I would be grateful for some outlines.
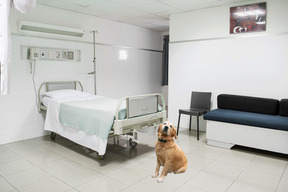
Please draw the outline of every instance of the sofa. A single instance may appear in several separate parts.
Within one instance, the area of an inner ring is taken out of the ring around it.
[[[207,120],[206,134],[207,144],[210,145],[221,147],[229,149],[235,145],[238,145],[265,150],[279,153],[288,154],[288,99],[282,99],[280,100],[274,99],[237,95],[225,94],[221,94],[217,96],[217,108],[208,112],[204,115],[204,120]]]

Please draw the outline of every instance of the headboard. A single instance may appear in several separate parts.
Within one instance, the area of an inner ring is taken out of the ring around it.
[[[38,90],[38,110],[40,113],[41,109],[47,110],[46,109],[46,107],[42,104],[41,99],[42,93],[45,92],[56,90],[65,89],[71,89],[83,91],[83,87],[80,81],[53,81],[49,82],[43,82],[40,86]]]

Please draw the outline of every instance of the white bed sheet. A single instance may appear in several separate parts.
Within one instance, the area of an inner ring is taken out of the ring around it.
[[[48,97],[43,97],[43,103],[47,108],[46,118],[44,126],[44,130],[53,132],[58,134],[74,142],[91,149],[97,151],[99,155],[104,155],[106,151],[107,143],[107,139],[103,139],[98,136],[94,135],[90,135],[80,130],[77,130],[73,128],[69,127],[65,127],[60,124],[59,119],[59,114],[60,104],[63,102],[67,101],[71,101],[88,100],[93,99],[102,98],[102,96],[98,96],[92,95],[90,96],[84,97],[78,98],[80,97],[72,97],[57,99],[52,99]]]

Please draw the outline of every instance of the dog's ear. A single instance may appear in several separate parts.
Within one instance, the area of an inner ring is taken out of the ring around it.
[[[177,131],[173,125],[172,126],[173,128],[172,137],[176,137],[174,138],[177,139]]]
[[[157,132],[158,132],[159,134],[162,129],[163,123],[159,125],[158,128]]]

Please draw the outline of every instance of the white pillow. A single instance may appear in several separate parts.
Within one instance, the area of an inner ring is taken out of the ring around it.
[[[92,94],[86,92],[82,92],[77,90],[69,89],[64,89],[60,90],[57,90],[46,92],[45,91],[44,95],[49,97],[51,98],[58,99],[62,98],[73,97],[77,96],[78,97],[91,96]]]

